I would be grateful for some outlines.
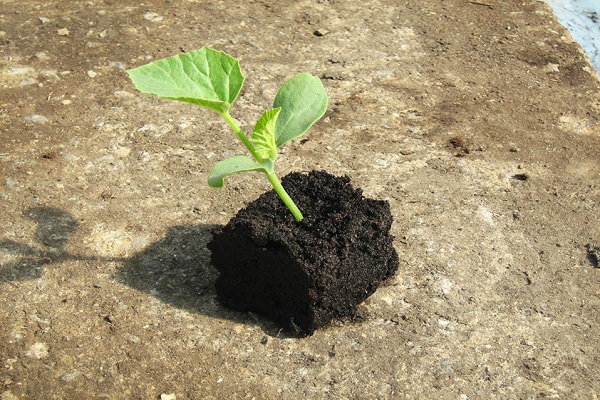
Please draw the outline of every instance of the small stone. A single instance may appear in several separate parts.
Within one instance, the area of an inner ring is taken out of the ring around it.
[[[92,78],[95,78],[98,74],[98,73],[92,70],[88,70],[90,71],[87,71],[87,75]]]
[[[66,382],[70,382],[74,380],[83,373],[80,373],[82,372],[77,370],[70,373],[66,373],[61,376],[61,380],[65,381]]]
[[[176,400],[176,396],[173,392],[172,394],[161,394],[160,396],[160,400]]]
[[[48,120],[45,116],[36,114],[32,114],[34,115],[29,115],[25,117],[25,120],[31,121],[31,122],[43,124],[48,122]]]
[[[47,23],[51,21],[49,18],[45,17],[39,17],[40,22],[43,24]]]
[[[118,98],[130,98],[134,97],[134,94],[127,91],[121,90],[114,92],[114,96]]]
[[[41,52],[39,52],[35,54],[35,57],[39,59],[40,60],[45,60],[49,58],[46,54],[47,53]]]
[[[454,325],[451,321],[444,319],[438,319],[438,323],[440,326],[444,331],[453,332],[454,330]]]
[[[124,70],[125,68],[124,64],[121,62],[110,61],[108,65],[110,66],[108,67],[112,67],[120,70]]]
[[[23,335],[15,331],[12,331],[9,335],[9,337],[15,341],[19,341],[23,339],[24,337]],[[12,343],[12,342],[13,341],[9,342]]]
[[[324,29],[317,29],[313,31],[313,35],[317,37],[322,37],[330,33],[328,30]]]
[[[45,78],[53,80],[58,80],[60,79],[58,75],[56,70],[42,70],[39,74]]]
[[[57,30],[58,35],[63,36],[67,36],[71,33],[70,32],[67,28],[62,28]]]
[[[361,351],[363,350],[363,346],[359,343],[358,342],[354,342],[354,343],[350,345],[350,348],[355,351]]]
[[[556,73],[560,72],[560,65],[555,63],[548,63],[544,68],[546,72],[551,73]]]
[[[127,335],[126,338],[127,341],[135,344],[140,343],[141,339],[138,337],[134,335]]]
[[[63,153],[62,152],[61,156],[64,160],[72,162],[79,160],[79,157],[70,153],[65,153],[67,152]]]
[[[163,20],[163,16],[161,16],[158,14],[154,12],[147,12],[144,14],[144,18],[152,22],[159,22]]]
[[[41,342],[37,342],[30,347],[26,353],[27,357],[39,359],[47,357],[49,354],[49,349],[47,345],[47,344]]]
[[[17,181],[11,178],[6,178],[5,181],[6,186],[10,189],[13,190],[19,190],[19,186]]]
[[[28,86],[32,85],[39,84],[39,82],[37,79],[33,78],[28,78],[24,79],[19,82],[19,86]]]

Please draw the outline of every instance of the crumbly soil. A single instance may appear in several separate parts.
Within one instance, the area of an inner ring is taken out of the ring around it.
[[[600,270],[598,266],[600,194],[600,84],[587,59],[542,1],[472,0],[256,1],[150,0],[141,3],[109,0],[65,1],[0,1],[0,376],[0,399],[151,399],[246,398],[269,399],[452,398],[596,398],[600,390]],[[304,137],[289,144],[278,158],[279,174],[324,169],[337,176],[348,175],[367,197],[389,201],[394,221],[391,231],[400,260],[399,271],[362,304],[364,321],[331,326],[301,340],[278,334],[279,327],[255,314],[231,311],[217,303],[208,244],[213,229],[270,188],[264,176],[256,173],[233,175],[223,189],[210,189],[205,180],[214,162],[245,151],[218,115],[191,105],[163,100],[135,92],[123,69],[208,45],[238,57],[248,81],[232,113],[247,133],[273,99],[280,85],[293,74],[305,71],[321,76],[331,100],[327,115]]]
[[[300,209],[305,211],[304,220],[297,222],[274,190],[267,192],[241,210],[224,227],[213,230],[213,239],[206,245],[211,252],[211,264],[219,272],[215,285],[218,300],[223,304],[238,311],[251,311],[268,317],[297,336],[306,336],[334,321],[357,317],[357,306],[373,293],[381,283],[393,275],[398,269],[398,256],[393,245],[393,238],[389,233],[393,221],[388,201],[365,199],[361,189],[353,188],[348,177],[336,177],[324,171],[312,171],[308,174],[292,173],[283,178],[282,184]]]

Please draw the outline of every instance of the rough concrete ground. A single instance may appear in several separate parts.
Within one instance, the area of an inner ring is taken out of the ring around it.
[[[600,391],[600,351],[597,337],[600,319],[600,272],[598,268],[600,177],[599,81],[583,54],[541,1],[406,1],[366,0],[359,3],[321,0],[224,2],[189,0],[126,2],[91,0],[84,2],[3,0],[0,11],[0,399],[157,398],[358,398],[597,398]],[[389,200],[395,219],[393,231],[401,261],[399,274],[364,303],[365,321],[335,325],[305,339],[285,338],[276,325],[253,315],[231,312],[215,303],[214,276],[205,247],[211,226],[226,223],[237,210],[270,187],[259,174],[237,175],[222,190],[209,189],[205,177],[215,161],[243,151],[218,115],[190,105],[157,99],[135,92],[123,69],[207,45],[239,57],[248,82],[232,113],[247,131],[271,102],[280,84],[294,73],[306,71],[322,76],[331,100],[328,114],[303,140],[289,145],[279,159],[280,173],[320,169],[348,177],[370,197]]]

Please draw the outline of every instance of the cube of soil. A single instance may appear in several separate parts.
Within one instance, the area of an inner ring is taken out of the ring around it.
[[[236,310],[254,312],[264,315],[301,334],[308,335],[335,319],[354,315],[357,305],[371,295],[383,281],[393,275],[398,267],[398,257],[392,243],[394,238],[389,234],[392,218],[388,202],[364,198],[361,190],[352,188],[348,177],[336,177],[324,171],[313,171],[308,174],[293,173],[282,179],[282,184],[304,214],[305,219],[298,224],[274,191],[267,192],[243,209],[225,226],[215,230],[213,240],[207,245],[211,252],[211,263],[220,272],[215,285],[220,303]]]

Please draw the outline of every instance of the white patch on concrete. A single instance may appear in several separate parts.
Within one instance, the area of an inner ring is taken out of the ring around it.
[[[26,353],[26,356],[31,358],[40,359],[47,357],[49,354],[49,349],[47,344],[42,342],[37,342],[31,346]]]
[[[485,207],[483,206],[479,206],[479,213],[483,220],[491,226],[495,226],[495,223],[493,213]]]

